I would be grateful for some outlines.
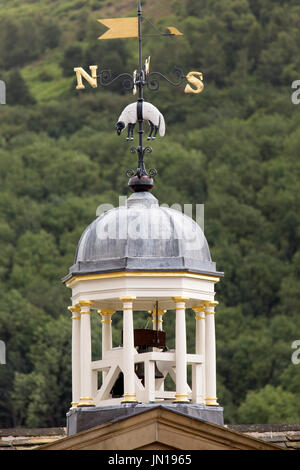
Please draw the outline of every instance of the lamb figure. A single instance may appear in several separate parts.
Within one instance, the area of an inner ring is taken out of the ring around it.
[[[142,104],[142,115],[143,119],[148,121],[150,128],[150,132],[147,138],[147,140],[155,139],[158,131],[160,136],[165,136],[165,121],[163,116],[156,107],[151,104],[152,103],[144,102]],[[138,120],[137,107],[137,102],[129,104],[123,111],[119,117],[116,126],[118,136],[128,125],[128,134],[126,140],[133,140],[133,132],[135,125]]]

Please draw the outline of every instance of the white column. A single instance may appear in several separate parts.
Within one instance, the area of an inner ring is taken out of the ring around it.
[[[219,303],[214,301],[209,302],[205,302],[205,331],[206,329],[205,337],[205,370],[206,394],[205,401],[206,405],[218,405],[216,393],[216,353],[215,330],[215,322],[214,307]]]
[[[196,331],[195,344],[195,353],[203,356],[203,364],[194,364],[192,370],[192,395],[194,403],[205,403],[205,342],[205,305],[194,306],[193,309],[195,313],[196,326],[195,331]]]
[[[187,389],[187,367],[186,344],[186,330],[185,307],[185,302],[189,299],[184,297],[174,297],[173,299],[176,304],[176,336],[175,334],[176,348],[175,354],[176,360],[176,387],[175,402],[189,402],[188,398]]]
[[[111,309],[100,309],[102,310],[98,310],[98,312],[102,317],[102,359],[104,358],[106,351],[108,351],[112,349],[112,320],[111,318],[115,311]]]
[[[151,311],[153,326],[153,330],[156,330],[156,323],[158,318],[158,330],[161,331],[163,330],[163,315],[168,311],[163,309],[158,309],[158,316],[156,313],[156,309],[152,310],[154,311]],[[160,378],[154,379],[156,390],[162,393],[164,390],[164,384],[165,376],[164,378]],[[163,349],[161,348],[155,348],[157,347],[153,348],[153,352],[159,352]],[[155,373],[155,361],[154,363],[154,375]]]
[[[98,310],[98,312],[102,317],[102,359],[104,359],[106,355],[106,352],[111,350],[112,348],[112,320],[111,318],[115,311],[111,309],[100,309],[102,310]],[[104,371],[102,373],[102,383],[103,383],[108,372]]]
[[[94,406],[92,395],[92,379],[91,362],[92,358],[91,343],[91,335],[90,312],[90,308],[93,303],[92,301],[81,301],[77,303],[80,307],[81,311],[80,344],[80,360],[81,380],[81,384],[80,401],[78,406]]]
[[[135,297],[123,297],[119,299],[123,302],[123,364],[124,386],[124,393],[122,403],[132,402],[136,402],[135,381],[134,356],[136,352],[134,346],[133,316],[133,300],[135,300]]]
[[[76,408],[79,403],[80,397],[80,343],[80,306],[69,306],[68,308],[72,313],[72,360],[72,398],[71,409]]]

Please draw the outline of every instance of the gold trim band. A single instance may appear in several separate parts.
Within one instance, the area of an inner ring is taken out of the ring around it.
[[[66,281],[66,285],[69,287],[76,281],[96,280],[101,279],[127,277],[184,277],[193,278],[212,281],[215,282],[219,282],[221,276],[212,275],[206,274],[181,272],[179,271],[170,272],[160,271],[155,272],[153,271],[145,271],[141,272],[137,271],[126,271],[128,272],[109,273],[97,274],[77,275]]]

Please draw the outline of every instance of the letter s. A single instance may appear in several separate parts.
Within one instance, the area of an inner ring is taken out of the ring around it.
[[[187,93],[191,93],[196,94],[201,93],[204,87],[203,81],[203,74],[200,72],[191,71],[193,72],[189,72],[186,76],[187,81],[192,84],[194,88],[192,88],[188,83],[186,86],[184,92]]]

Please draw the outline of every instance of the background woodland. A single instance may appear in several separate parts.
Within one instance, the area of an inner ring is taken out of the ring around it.
[[[205,234],[218,270],[226,273],[217,287],[218,306],[216,313],[218,397],[227,423],[294,423],[300,421],[300,366],[292,363],[292,342],[300,339],[300,198],[299,189],[300,107],[291,103],[292,82],[300,78],[300,6],[297,0],[148,0],[142,2],[144,15],[162,32],[167,25],[176,26],[185,36],[176,38],[158,37],[148,21],[143,23],[145,34],[144,57],[151,56],[151,68],[171,77],[176,64],[187,73],[192,70],[203,71],[205,87],[201,95],[188,95],[162,82],[159,92],[145,90],[145,98],[160,109],[166,120],[166,136],[154,142],[152,155],[146,157],[146,167],[159,169],[153,193],[163,204],[205,204]],[[98,65],[100,69],[111,69],[113,73],[132,72],[137,66],[137,39],[102,41],[96,39],[106,30],[96,19],[136,15],[136,1],[78,0],[0,0],[0,79],[6,80],[7,104],[0,107],[0,337],[6,344],[6,365],[0,365],[0,427],[41,427],[64,426],[71,399],[71,316],[67,309],[71,293],[60,281],[73,263],[77,243],[85,227],[95,219],[97,207],[104,202],[118,205],[119,195],[129,195],[125,170],[136,167],[136,159],[122,137],[117,136],[114,127],[121,110],[134,99],[131,93],[122,91],[119,86],[77,91],[73,66]],[[93,357],[98,359],[101,349],[101,320],[93,311]],[[174,346],[174,313],[170,311],[164,318],[168,347]],[[119,345],[122,321],[121,312],[113,316],[114,343]],[[189,310],[187,316],[190,353],[194,346],[194,314]],[[135,316],[136,326],[145,326],[147,313]]]

